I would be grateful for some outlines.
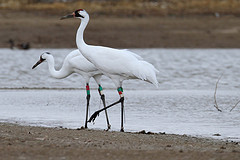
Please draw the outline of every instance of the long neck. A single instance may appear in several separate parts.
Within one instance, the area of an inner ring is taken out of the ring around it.
[[[54,66],[55,66],[55,62],[53,57],[51,56],[52,57],[48,57],[47,60],[49,71],[51,76],[58,79],[64,78],[71,74],[70,71],[69,71],[65,68],[64,67],[64,63],[63,65],[59,71],[56,70]]]
[[[86,19],[82,20],[81,21],[80,25],[77,31],[76,38],[76,43],[79,50],[80,48],[80,50],[85,46],[87,45],[84,40],[83,35],[84,35],[84,31],[88,23],[89,20],[86,16]]]

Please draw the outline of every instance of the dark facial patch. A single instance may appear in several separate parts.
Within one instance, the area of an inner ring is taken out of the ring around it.
[[[40,61],[42,62],[46,60],[47,59],[42,58],[42,56],[40,56]]]
[[[79,17],[83,18],[85,17],[81,15],[80,16],[79,11],[83,11],[83,9],[79,9],[75,11],[75,17]]]

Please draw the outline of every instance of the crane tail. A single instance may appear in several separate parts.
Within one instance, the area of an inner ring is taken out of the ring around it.
[[[158,83],[159,85],[156,74],[160,72],[151,64],[145,61],[139,61],[138,65],[135,66],[135,68],[134,72],[133,72],[135,76],[142,80],[147,81],[151,83],[158,88]]]

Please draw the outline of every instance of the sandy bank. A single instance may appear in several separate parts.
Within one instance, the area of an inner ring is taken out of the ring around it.
[[[3,159],[77,159],[81,158],[86,160],[91,159],[132,159],[203,159],[239,159],[240,155],[240,147],[238,143],[234,142],[227,142],[210,139],[197,138],[193,137],[177,135],[159,134],[127,133],[116,132],[97,130],[76,130],[56,128],[49,128],[25,126],[20,126],[13,124],[0,123],[0,158]]]

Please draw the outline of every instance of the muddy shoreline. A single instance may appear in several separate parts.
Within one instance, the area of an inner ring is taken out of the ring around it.
[[[199,138],[183,135],[176,135],[161,133],[157,134],[140,132],[138,133],[127,133],[111,131],[78,129],[78,130],[58,128],[51,128],[27,126],[21,126],[14,124],[0,123],[0,155],[1,159],[79,159],[79,158],[88,160],[89,159],[148,159],[194,159],[238,159],[240,155],[240,145],[236,142],[227,142],[213,139]]]
[[[85,32],[85,40],[87,44],[108,46],[118,48],[240,48],[240,18],[232,15],[225,15],[220,17],[216,17],[213,15],[191,16],[168,16],[164,17],[160,16],[130,17],[123,17],[96,15],[90,16],[90,21]],[[32,48],[75,48],[75,37],[76,31],[81,21],[76,19],[59,20],[63,13],[54,13],[12,10],[1,10],[0,13],[1,28],[0,33],[0,48],[9,48],[9,39],[13,39],[16,44],[29,42]]]

